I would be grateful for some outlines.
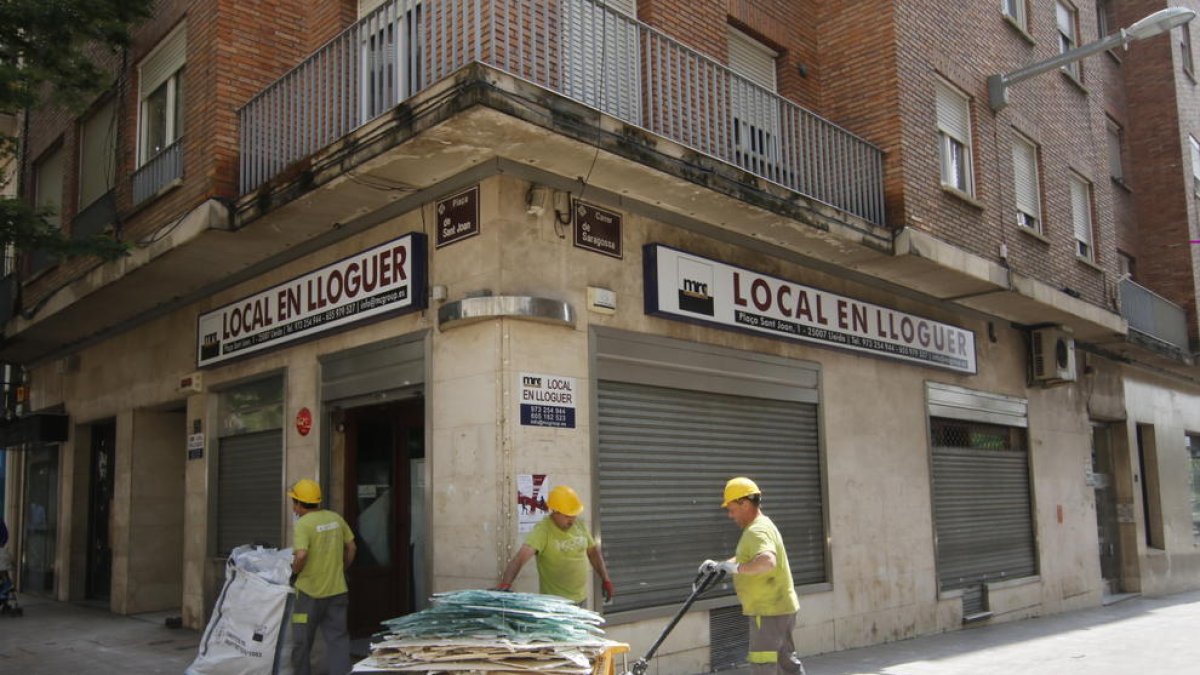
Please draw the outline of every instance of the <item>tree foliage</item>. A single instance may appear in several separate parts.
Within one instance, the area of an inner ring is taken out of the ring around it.
[[[150,15],[156,0],[0,0],[0,114],[11,115],[46,106],[66,106],[68,110],[78,111],[114,83],[114,75],[96,62],[95,57],[106,49],[117,53],[130,45],[132,28]],[[0,244],[11,244],[22,251],[45,251],[59,256],[92,255],[111,258],[125,254],[125,246],[106,236],[74,241],[46,218],[46,213],[17,198],[0,198]],[[0,134],[0,164],[16,156],[18,137]],[[5,181],[13,180],[13,175],[0,177]]]

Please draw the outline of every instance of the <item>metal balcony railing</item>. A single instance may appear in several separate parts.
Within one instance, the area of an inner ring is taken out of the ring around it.
[[[1131,280],[1125,279],[1119,283],[1119,291],[1122,316],[1128,321],[1130,328],[1174,346],[1186,352],[1190,351],[1188,334],[1187,317],[1184,309]]]
[[[102,234],[115,224],[117,212],[116,206],[115,191],[109,190],[77,213],[71,222],[70,234],[73,239],[87,239],[96,235]]]
[[[471,62],[479,62],[524,79],[827,204],[877,224],[883,224],[883,152],[861,138],[730,71],[727,67],[629,16],[591,0],[391,0],[357,22],[252,99],[240,111],[241,191],[248,194],[277,176],[290,164],[312,154]]]
[[[134,205],[140,204],[149,199],[174,182],[182,179],[183,171],[183,138],[179,137],[170,145],[160,151],[135,171],[132,177],[132,196]]]

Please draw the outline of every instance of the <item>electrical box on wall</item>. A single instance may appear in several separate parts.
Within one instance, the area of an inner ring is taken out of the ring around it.
[[[199,393],[203,392],[203,384],[201,372],[195,372],[180,378],[177,390],[180,393]]]
[[[1054,383],[1076,381],[1076,361],[1074,340],[1069,331],[1059,326],[1032,330],[1031,353],[1031,360],[1034,380],[1043,383]]]

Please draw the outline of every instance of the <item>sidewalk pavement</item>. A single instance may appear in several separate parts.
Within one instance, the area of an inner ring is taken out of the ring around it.
[[[1112,675],[1128,673],[1150,675],[1200,672],[1200,639],[1196,639],[1200,618],[1199,591],[1157,598],[1133,598],[1117,604],[1005,624],[985,626],[882,645],[804,658],[808,675],[1052,675]],[[182,673],[196,656],[200,632],[166,627],[164,622],[170,611],[126,617],[86,604],[63,603],[22,594],[23,618],[0,617],[0,672],[27,675],[57,675],[76,672],[92,675]],[[746,668],[724,674],[749,673]]]

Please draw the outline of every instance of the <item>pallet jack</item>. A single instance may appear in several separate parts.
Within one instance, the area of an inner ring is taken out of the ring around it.
[[[643,657],[637,660],[623,675],[645,675],[650,660],[666,638],[695,601],[705,592],[722,581],[727,574],[717,566],[710,569],[702,568],[692,582],[691,593],[662,632]]]

